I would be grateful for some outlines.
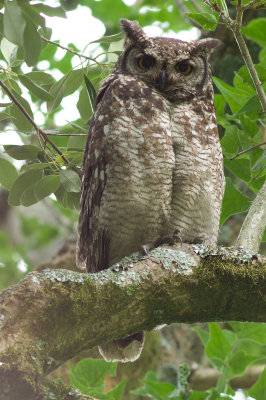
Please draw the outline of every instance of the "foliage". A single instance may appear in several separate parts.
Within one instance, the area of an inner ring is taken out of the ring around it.
[[[230,386],[229,381],[236,376],[241,376],[249,365],[259,362],[261,363],[266,361],[265,337],[266,329],[266,324],[231,322],[227,329],[222,329],[218,324],[214,323],[209,324],[209,332],[199,328],[194,328],[199,334],[205,349],[205,353],[213,367],[222,373],[216,386],[204,392],[189,390],[189,379],[190,371],[187,364],[183,364],[178,367],[177,374],[177,382],[175,386],[172,383],[159,381],[155,373],[150,371],[146,375],[142,382],[142,386],[132,391],[133,394],[137,395],[141,398],[146,396],[155,400],[205,400],[232,399],[235,394],[234,390]],[[113,399],[120,400],[122,393],[120,389],[125,387],[125,379],[109,392],[103,395],[104,385],[104,380],[108,374],[115,375],[116,367],[116,363],[108,363],[102,360],[84,359],[77,364],[75,368],[72,367],[70,375],[70,383],[80,389],[82,393],[91,395],[101,399]],[[250,396],[257,400],[262,400],[265,398],[266,386],[266,368],[257,381],[248,391],[244,396]],[[114,397],[108,397],[112,394],[115,393]]]
[[[74,367],[71,364],[70,380],[70,384],[74,386],[80,390],[84,394],[94,396],[101,400],[115,400],[120,399],[125,387],[126,381],[125,379],[120,382],[117,386],[108,392],[103,393],[105,388],[104,381],[106,376],[109,375],[115,376],[117,364],[115,363],[106,362],[103,360],[96,360],[87,358],[82,360]]]

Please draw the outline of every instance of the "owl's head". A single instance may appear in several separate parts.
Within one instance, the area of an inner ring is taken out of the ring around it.
[[[212,85],[211,78],[211,72],[208,60],[210,55],[214,49],[222,44],[219,40],[210,38],[188,42],[175,39],[155,37],[150,39],[136,21],[130,21],[123,18],[120,22],[126,36],[125,45],[125,49],[119,58],[116,68],[121,71],[129,73],[145,83],[159,92],[170,101],[185,99],[204,96]]]

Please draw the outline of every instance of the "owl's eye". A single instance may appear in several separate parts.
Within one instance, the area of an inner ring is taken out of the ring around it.
[[[181,73],[185,75],[189,74],[192,70],[192,66],[189,63],[185,62],[181,62],[177,64],[176,65],[176,71]]]
[[[137,63],[138,67],[142,70],[146,70],[153,66],[155,61],[153,57],[146,55],[144,55],[137,58]]]

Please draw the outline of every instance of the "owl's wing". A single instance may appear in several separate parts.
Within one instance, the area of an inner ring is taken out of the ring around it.
[[[106,166],[108,162],[106,156],[104,147],[105,141],[104,126],[109,123],[111,117],[107,112],[105,93],[111,83],[115,80],[115,76],[109,76],[105,82],[97,95],[95,112],[91,121],[90,128],[84,153],[83,168],[83,179],[82,183],[80,205],[81,205],[78,228],[77,251],[76,259],[78,267],[89,272],[96,272],[108,268],[109,242],[108,231],[99,229],[99,217],[100,205],[102,197],[107,180]]]

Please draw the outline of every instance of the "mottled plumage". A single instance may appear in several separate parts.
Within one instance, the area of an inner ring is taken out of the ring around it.
[[[80,268],[92,272],[107,268],[127,255],[139,250],[145,243],[154,242],[163,236],[178,230],[183,242],[215,245],[217,240],[221,204],[224,188],[224,180],[221,149],[218,136],[213,98],[211,71],[208,62],[209,54],[221,43],[215,38],[189,42],[166,38],[148,38],[137,22],[122,20],[121,25],[126,34],[125,48],[111,74],[103,83],[97,97],[95,112],[92,119],[84,159],[84,174],[81,195],[81,208],[78,232],[77,263]],[[111,342],[100,349],[105,359],[126,361],[135,359],[140,353],[144,336],[140,333],[130,347],[126,347],[130,339]]]

